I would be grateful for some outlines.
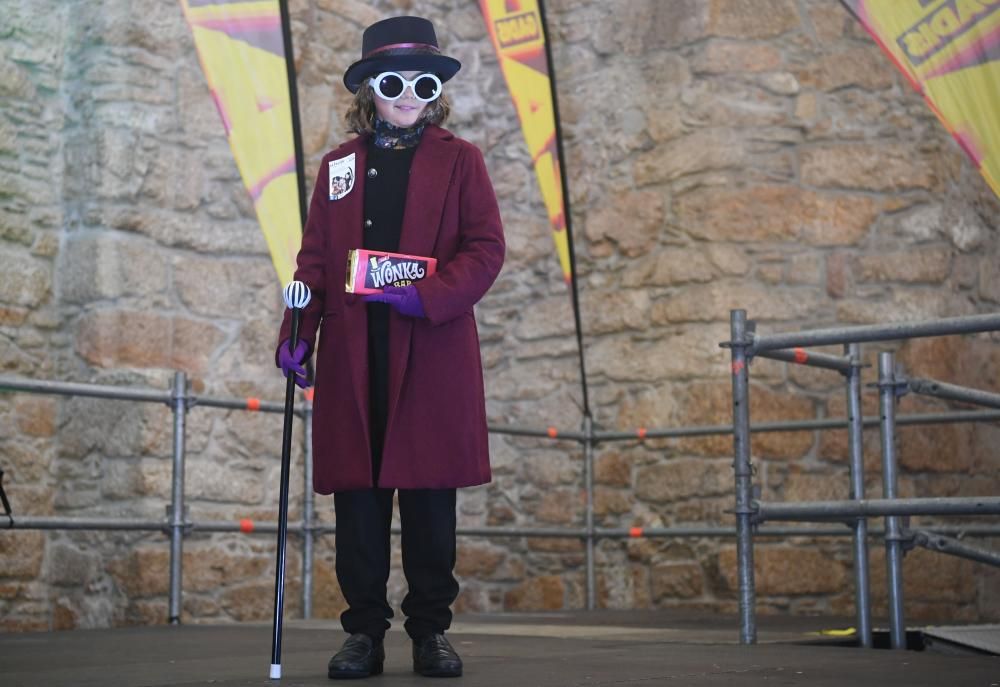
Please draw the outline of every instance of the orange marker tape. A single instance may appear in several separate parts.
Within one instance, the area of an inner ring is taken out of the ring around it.
[[[732,363],[731,368],[732,366],[732,374],[736,375],[740,374],[744,368],[744,363],[741,361],[737,361]]]
[[[643,528],[639,527],[632,527],[629,531],[629,536],[633,538],[638,538],[643,536]]]
[[[309,388],[304,391],[304,396],[308,401],[312,401],[314,397],[314,390],[313,388]]]
[[[260,399],[251,397],[247,398],[246,405],[247,409],[251,411],[257,411],[261,408],[261,403]]]
[[[795,362],[799,364],[805,364],[808,360],[809,357],[807,352],[802,348],[797,347],[793,349]]]
[[[551,438],[555,438],[558,436],[558,432],[556,428],[554,427],[549,427],[547,431],[549,437]]]
[[[637,431],[637,435],[639,439],[643,439],[646,437],[647,433],[647,429],[643,427],[640,427]]]
[[[248,519],[242,519],[240,522],[240,531],[247,534],[254,532],[254,524],[252,520]]]

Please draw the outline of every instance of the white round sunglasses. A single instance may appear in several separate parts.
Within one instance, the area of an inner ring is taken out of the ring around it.
[[[374,92],[382,99],[392,101],[396,100],[402,96],[407,87],[411,88],[415,97],[422,102],[429,102],[436,99],[441,95],[442,83],[438,77],[431,73],[420,74],[412,80],[408,80],[397,72],[387,71],[369,79],[369,83],[373,88]]]

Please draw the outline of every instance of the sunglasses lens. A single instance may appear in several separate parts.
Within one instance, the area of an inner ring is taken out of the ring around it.
[[[392,74],[384,74],[377,84],[376,90],[382,97],[390,99],[398,98],[402,94],[404,87],[403,81],[398,75]]]
[[[414,92],[417,97],[422,100],[431,100],[437,97],[438,93],[438,84],[435,79],[427,75],[424,75],[417,78],[414,88]]]

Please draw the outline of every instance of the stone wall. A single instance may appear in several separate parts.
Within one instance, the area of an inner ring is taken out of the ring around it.
[[[727,358],[717,344],[728,337],[728,309],[744,306],[765,331],[988,312],[1000,308],[1000,204],[927,108],[839,4],[825,0],[550,0],[548,9],[567,153],[592,409],[598,426],[612,430],[726,423],[730,418]],[[282,303],[269,257],[207,91],[179,4],[152,0],[16,0],[5,4],[0,39],[0,368],[4,375],[167,388],[175,370],[186,370],[199,394],[280,399],[284,384],[273,368],[272,347]],[[412,11],[435,20],[443,46],[465,65],[449,88],[455,113],[450,127],[484,149],[507,229],[509,257],[499,281],[479,307],[490,420],[498,423],[578,429],[582,404],[569,299],[562,284],[524,142],[475,2],[455,0],[292,0],[291,5],[309,177],[325,151],[344,137],[341,117],[348,101],[339,76],[357,55],[362,27],[389,14]],[[10,393],[0,395],[0,467],[16,513],[37,515],[162,517],[170,495],[171,424],[167,407]],[[161,534],[18,531],[0,534],[0,627],[33,630],[165,622],[167,615],[167,541]],[[596,460],[596,522],[603,527],[731,523],[731,439],[716,437],[600,445]],[[275,519],[280,417],[196,408],[188,416],[187,502],[194,520]],[[597,547],[598,602],[605,607],[735,611],[735,553],[731,540],[703,539],[601,541]],[[582,454],[574,442],[492,437],[495,481],[460,493],[461,525],[581,526]],[[461,612],[579,608],[584,604],[584,550],[577,539],[460,539]],[[184,621],[209,622],[270,618],[274,537],[198,534],[184,541]],[[759,609],[775,613],[852,613],[850,552],[844,540],[762,540],[757,551]],[[996,425],[900,428],[903,496],[1000,493]],[[845,432],[757,435],[752,446],[763,496],[769,499],[845,498],[847,491]],[[905,563],[907,617],[953,621],[1000,618],[1000,576],[968,562],[915,551]],[[842,380],[837,375],[760,360],[752,366],[752,416],[760,421],[844,415]],[[996,336],[919,340],[892,346],[912,373],[988,388],[1000,369]],[[314,614],[334,618],[344,604],[335,586],[331,537],[317,545]],[[868,495],[880,494],[877,432],[867,434]],[[884,564],[878,546],[871,549],[876,612],[884,614]],[[390,593],[397,603],[404,593],[397,543]],[[900,413],[947,407],[906,397]],[[318,498],[319,518],[332,522],[331,498]],[[298,612],[298,582],[290,575],[290,612]],[[289,571],[302,564],[292,538]],[[302,511],[297,487],[292,497],[292,519]]]

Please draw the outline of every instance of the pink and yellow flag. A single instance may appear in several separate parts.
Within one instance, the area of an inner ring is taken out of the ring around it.
[[[978,168],[994,191],[1000,197],[1000,0],[842,0],[919,92],[923,94],[928,104]]]
[[[280,283],[285,284],[292,280],[302,232],[290,96],[280,12],[279,0],[180,0],[185,17],[192,31],[204,74],[223,123],[241,177],[252,198]]]
[[[572,278],[559,158],[557,150],[555,112],[551,93],[550,74],[545,47],[545,36],[537,0],[479,0],[482,12],[522,126],[522,130],[532,159],[551,227],[564,278],[568,281]]]

